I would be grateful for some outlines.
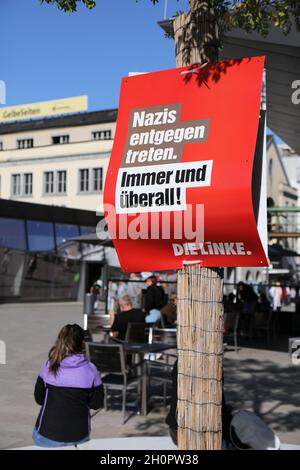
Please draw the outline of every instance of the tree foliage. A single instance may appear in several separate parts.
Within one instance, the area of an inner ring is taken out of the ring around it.
[[[229,1],[223,0],[189,0],[190,7],[193,12],[201,9],[206,6],[214,9],[221,33],[236,28],[240,28],[248,32],[256,31],[266,37],[272,24],[282,30],[285,35],[289,33],[294,22],[298,31],[300,31],[300,0],[233,0]],[[41,3],[53,4],[63,11],[71,13],[76,11],[79,4],[85,5],[88,9],[92,9],[96,7],[96,0],[40,0]],[[163,0],[148,0],[153,4],[156,4]],[[98,0],[99,3],[104,0]],[[138,2],[143,0],[134,0]],[[180,0],[178,0],[178,4],[180,5]]]
[[[96,1],[94,0],[40,0],[40,1],[43,5],[43,3],[52,4],[56,6],[61,10],[65,12],[72,13],[77,11],[77,6],[80,4],[84,4],[88,9],[92,9],[96,7]]]

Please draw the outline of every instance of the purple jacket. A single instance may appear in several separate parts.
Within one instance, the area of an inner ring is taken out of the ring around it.
[[[49,361],[45,362],[40,371],[35,387],[35,399],[38,404],[42,406],[36,424],[37,431],[43,436],[55,441],[62,442],[77,442],[89,436],[90,432],[90,426],[89,409],[97,409],[103,406],[103,387],[100,375],[96,367],[82,354],[75,354],[66,357],[61,363],[56,376],[49,371]]]

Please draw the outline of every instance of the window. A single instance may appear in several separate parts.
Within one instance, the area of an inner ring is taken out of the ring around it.
[[[87,226],[81,226],[80,229],[80,234],[83,235],[88,235],[94,233],[95,233],[95,227]]]
[[[98,192],[103,190],[103,168],[94,168],[92,169],[83,169],[79,170],[79,192],[83,193],[84,192]]]
[[[13,174],[12,177],[12,195],[15,196],[20,196],[21,194],[21,174]]]
[[[3,142],[0,141],[0,151],[4,150],[3,149]]]
[[[59,144],[64,144],[69,143],[69,135],[59,135],[61,136],[56,136],[52,137],[52,142],[54,145]]]
[[[67,173],[66,171],[58,171],[57,174],[57,192],[60,193],[66,193],[66,189]]]
[[[94,168],[93,171],[93,191],[102,191],[103,187],[103,169],[101,168]]]
[[[32,194],[32,187],[33,177],[32,173],[25,173],[24,176],[24,195],[29,196],[33,195]]]
[[[31,173],[26,173],[24,174],[13,174],[12,177],[12,187],[11,192],[12,196],[31,196],[32,194],[33,180],[33,174]]]
[[[100,130],[102,131],[98,131],[92,132],[92,136],[94,140],[110,140],[112,138],[111,135],[111,130]]]
[[[273,164],[273,160],[271,158],[269,161],[269,177],[272,177]]]
[[[79,170],[79,191],[82,192],[88,192],[90,188],[89,181],[89,169],[83,169]]]
[[[64,194],[66,193],[67,185],[67,174],[66,170],[60,170],[58,171],[54,171],[44,172],[44,195]]]
[[[55,224],[56,240],[57,245],[59,245],[69,238],[73,238],[79,236],[79,226],[60,224]]]
[[[18,219],[0,218],[0,246],[10,248],[22,250],[26,250],[26,244],[25,227],[24,220]]]
[[[17,148],[20,149],[32,148],[33,146],[33,139],[31,138],[29,139],[21,139],[17,140]]]
[[[27,220],[28,245],[29,251],[47,251],[55,249],[53,224],[48,222],[33,221]]]
[[[53,194],[54,192],[54,172],[52,171],[48,172],[45,172],[44,175],[44,193],[47,194]]]

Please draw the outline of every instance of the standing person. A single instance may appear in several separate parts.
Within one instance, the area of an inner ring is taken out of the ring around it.
[[[281,309],[282,295],[283,292],[281,286],[280,287],[280,282],[276,282],[276,285],[271,287],[269,291],[270,296],[271,298],[271,302],[273,311],[277,311]]]
[[[128,282],[127,291],[126,293],[130,296],[134,308],[137,308],[141,306],[141,284],[140,279],[138,275],[134,273],[130,273],[130,282]],[[136,282],[132,282],[133,281],[137,281]]]
[[[160,309],[166,305],[167,301],[165,292],[162,286],[157,286],[157,277],[154,275],[150,275],[146,280],[147,287],[144,293],[144,304],[143,306],[146,312],[146,320],[145,318],[146,323],[156,323],[160,318]]]
[[[43,366],[37,379],[34,392],[35,400],[41,407],[32,436],[36,445],[43,447],[57,447],[78,444],[89,440],[90,430],[90,409],[100,409],[103,405],[104,392],[101,378],[95,366],[87,359],[83,353],[84,330],[77,324],[68,324],[61,329],[54,346],[50,350],[48,359]]]
[[[121,340],[125,340],[128,323],[145,323],[145,316],[144,312],[140,309],[134,308],[133,307],[131,299],[128,295],[124,295],[119,301],[120,309],[121,307],[121,312],[116,314],[111,328],[114,337]]]
[[[95,281],[97,282],[94,282],[90,290],[90,292],[93,296],[93,309],[94,311],[98,309],[99,304],[100,290],[100,281]]]
[[[254,314],[258,299],[257,295],[254,291],[252,286],[241,281],[237,284],[237,298],[242,302],[241,309],[242,307],[241,324],[242,328],[240,333],[245,336],[252,336],[252,327],[254,319]]]
[[[5,248],[3,253],[3,257],[1,261],[1,274],[6,274],[8,270],[10,262],[10,252],[8,248]]]
[[[237,286],[237,291],[238,297],[243,303],[243,313],[246,314],[253,314],[258,298],[257,294],[254,291],[252,286],[241,281],[240,281]]]

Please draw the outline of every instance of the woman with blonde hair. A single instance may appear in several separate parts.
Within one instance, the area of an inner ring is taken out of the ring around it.
[[[54,346],[50,350],[48,359],[41,369],[36,382],[34,394],[36,401],[41,407],[33,433],[33,439],[36,445],[43,447],[55,447],[71,445],[75,445],[89,440],[90,430],[90,409],[98,409],[102,407],[104,394],[102,382],[99,373],[94,365],[83,355],[84,331],[78,324],[68,324],[61,329]]]

